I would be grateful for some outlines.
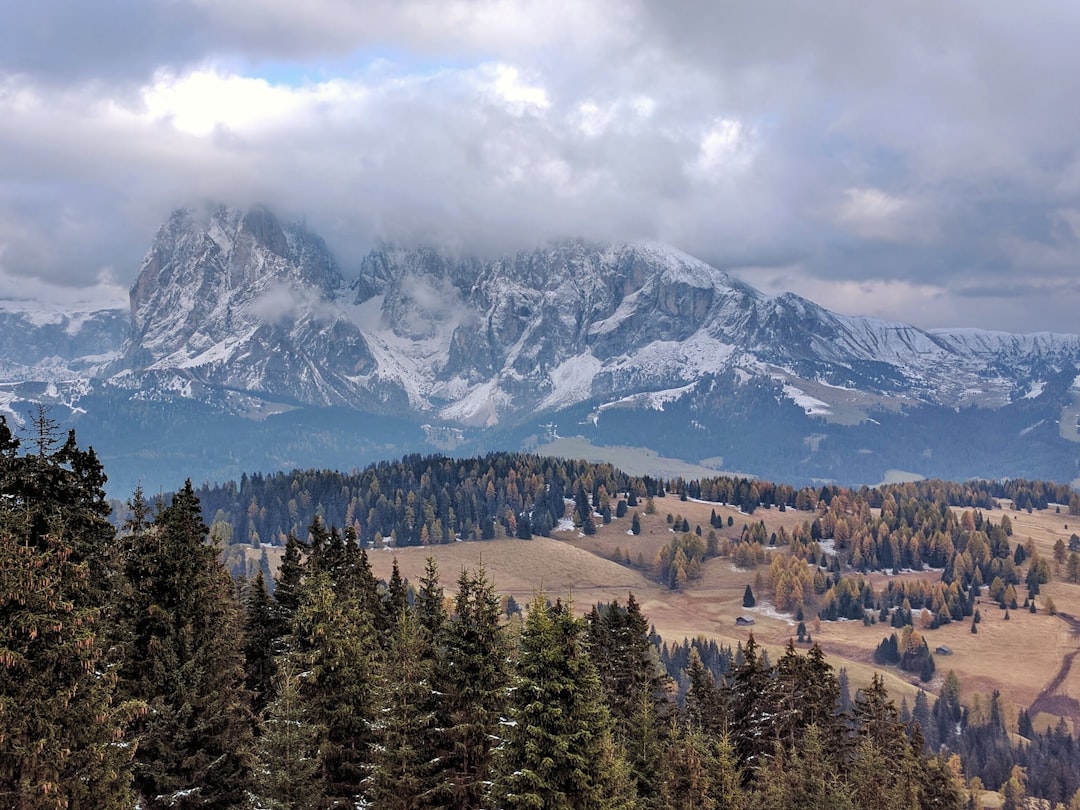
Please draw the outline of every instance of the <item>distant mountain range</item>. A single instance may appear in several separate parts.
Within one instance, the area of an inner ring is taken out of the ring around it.
[[[56,419],[77,426],[81,441],[95,444],[121,498],[139,479],[148,491],[181,483],[174,478],[215,479],[292,466],[356,467],[376,458],[418,451],[532,448],[557,434],[580,434],[596,445],[629,445],[712,466],[794,482],[817,479],[876,484],[892,469],[933,477],[1080,477],[1080,335],[1020,335],[974,330],[927,330],[874,318],[841,316],[790,293],[773,298],[684,253],[658,243],[598,245],[572,240],[488,261],[428,248],[378,247],[352,273],[342,269],[319,236],[260,207],[245,213],[225,206],[206,215],[179,209],[159,230],[131,290],[130,310],[51,314],[10,308],[0,312],[0,407],[19,422],[32,402],[50,402]]]

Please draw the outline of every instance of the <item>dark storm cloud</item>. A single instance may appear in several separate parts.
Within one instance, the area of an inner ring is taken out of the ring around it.
[[[214,198],[241,205],[264,201],[286,216],[304,216],[350,264],[376,239],[439,241],[465,250],[512,251],[555,236],[665,239],[776,293],[787,287],[834,308],[927,324],[1078,331],[1076,270],[1080,233],[1080,104],[1080,8],[1070,3],[984,4],[810,2],[529,3],[511,0],[381,2],[249,0],[112,0],[84,3],[46,1],[15,6],[0,28],[0,271],[9,282],[45,278],[59,284],[91,284],[105,268],[128,284],[156,227],[174,206]]]
[[[206,14],[197,5],[167,0],[95,0],[91,2],[73,2],[69,0],[35,0],[6,4],[3,23],[0,27],[0,73],[25,75],[46,83],[127,82],[145,79],[163,64],[183,64],[201,57],[211,45]]]

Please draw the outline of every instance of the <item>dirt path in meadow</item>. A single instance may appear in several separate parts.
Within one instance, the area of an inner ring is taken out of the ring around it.
[[[1032,718],[1039,712],[1069,718],[1072,722],[1074,732],[1080,728],[1080,701],[1070,696],[1056,693],[1070,673],[1073,662],[1080,650],[1075,650],[1065,656],[1058,671],[1048,684],[1044,687],[1029,708],[1028,713]],[[1058,613],[1057,617],[1062,619],[1070,628],[1074,636],[1080,637],[1080,620],[1070,614]]]

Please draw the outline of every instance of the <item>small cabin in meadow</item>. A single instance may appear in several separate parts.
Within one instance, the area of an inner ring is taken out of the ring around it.
[[[941,645],[935,648],[935,653],[943,656],[948,656],[954,654],[951,648],[945,645]]]
[[[735,622],[737,626],[749,626],[754,625],[755,621],[753,617],[745,615],[741,615],[736,618],[736,622]]]

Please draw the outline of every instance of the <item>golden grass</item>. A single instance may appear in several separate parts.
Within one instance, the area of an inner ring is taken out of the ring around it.
[[[761,509],[750,517],[731,507],[667,497],[654,499],[656,514],[646,516],[644,500],[637,508],[643,525],[640,536],[629,535],[630,513],[587,538],[576,531],[526,541],[511,539],[373,551],[369,554],[376,576],[388,578],[395,556],[404,577],[417,584],[428,556],[438,559],[441,581],[448,595],[453,595],[460,570],[483,564],[496,589],[524,604],[542,587],[550,599],[572,597],[575,608],[584,613],[597,601],[625,600],[631,591],[660,635],[673,643],[700,635],[731,645],[745,643],[751,632],[775,659],[795,634],[795,617],[778,615],[768,607],[768,587],[754,588],[759,606],[749,610],[742,607],[743,590],[759,576],[767,579],[767,566],[740,571],[725,557],[707,561],[700,579],[674,592],[649,578],[649,573],[611,561],[615,548],[650,565],[658,549],[674,537],[666,521],[667,513],[687,518],[692,531],[698,524],[707,536],[710,513],[714,508],[724,524],[718,535],[737,539],[744,524],[763,521],[769,533],[810,520],[810,513]],[[984,598],[979,606],[983,620],[972,635],[970,619],[922,632],[932,650],[943,644],[954,650],[951,656],[936,655],[937,675],[928,685],[897,669],[874,667],[873,649],[894,630],[887,625],[864,626],[861,622],[820,622],[808,613],[805,624],[835,669],[847,668],[853,689],[868,683],[873,672],[881,672],[897,702],[904,696],[911,706],[920,687],[937,694],[949,669],[960,678],[965,702],[980,701],[985,707],[993,690],[1001,691],[1007,719],[1013,731],[1018,711],[1029,706],[1058,673],[1067,654],[1080,650],[1080,640],[1061,617],[1050,616],[1044,608],[1046,597],[1052,598],[1058,611],[1080,618],[1080,586],[1054,579],[1038,597],[1036,615],[1021,608],[1010,612],[1008,622],[999,608]],[[1054,542],[1080,530],[1080,518],[1050,509],[1029,513],[1016,511],[1009,508],[986,513],[997,523],[1007,513],[1014,527],[1013,544],[1031,539],[1041,555],[1052,561]],[[1080,699],[1080,655],[1054,694]],[[1058,722],[1057,716],[1042,715],[1032,718],[1039,730]],[[755,618],[753,627],[737,627],[734,620],[745,613]],[[903,577],[937,579],[937,572],[905,573]],[[879,590],[891,576],[875,573],[871,578]],[[281,550],[270,549],[271,564],[275,566]],[[734,526],[725,526],[730,514]]]

